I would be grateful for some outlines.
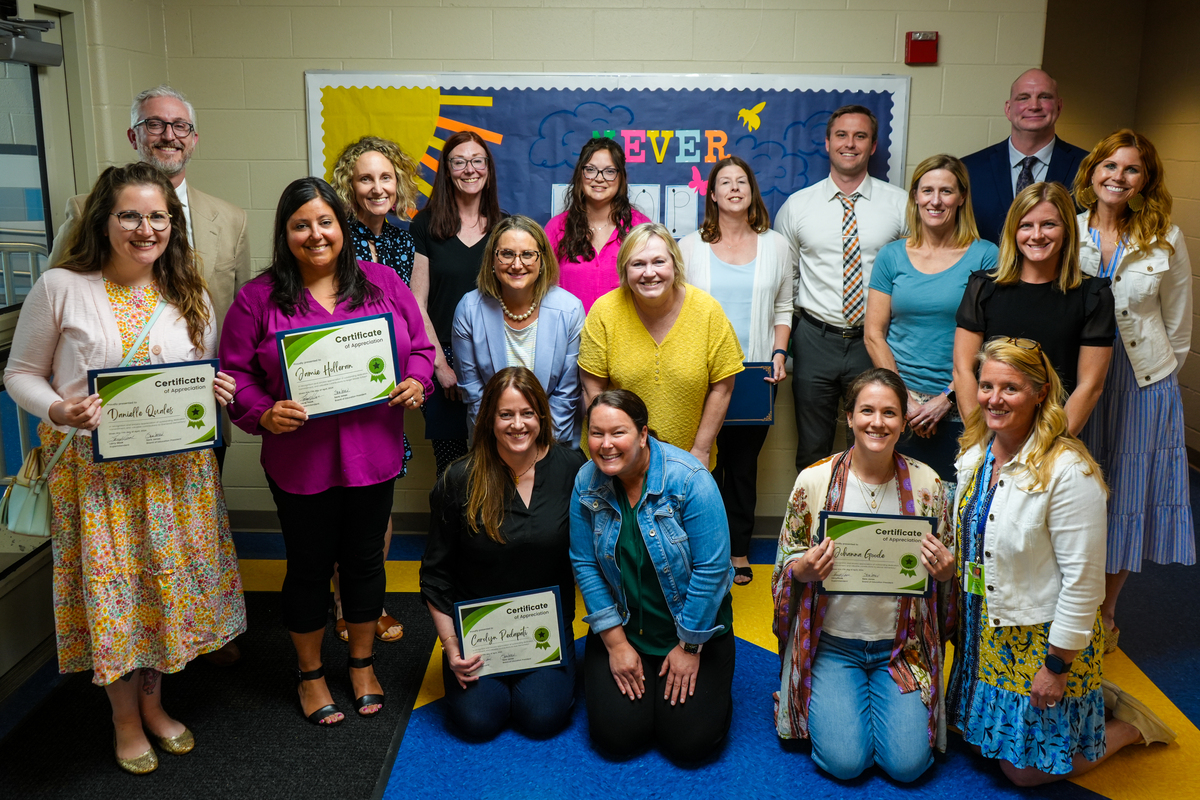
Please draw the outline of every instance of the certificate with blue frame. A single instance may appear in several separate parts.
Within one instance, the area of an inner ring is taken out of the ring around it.
[[[530,591],[455,603],[454,622],[463,658],[468,660],[478,654],[483,656],[483,665],[473,675],[477,676],[511,674],[547,667],[560,666],[563,662],[563,647],[575,645],[564,633],[559,590],[556,586]]]
[[[207,360],[87,370],[89,393],[99,395],[102,403],[101,422],[91,436],[94,462],[102,462],[161,455],[212,448],[223,444],[219,406],[214,394],[214,383],[219,364],[216,359]]]
[[[773,414],[775,385],[764,379],[773,376],[773,362],[745,362],[743,371],[737,374],[724,422],[725,425],[773,425]]]
[[[301,403],[310,419],[340,413],[387,402],[391,392],[401,380],[395,343],[392,313],[388,313],[278,332],[276,336],[287,398]]]
[[[828,537],[835,540],[832,573],[819,585],[819,591],[826,594],[861,594],[927,596],[932,592],[934,582],[920,561],[921,541],[926,533],[936,534],[938,522],[934,517],[847,513],[821,510],[816,544]]]

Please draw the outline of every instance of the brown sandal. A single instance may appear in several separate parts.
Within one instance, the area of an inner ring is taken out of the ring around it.
[[[392,642],[400,640],[403,636],[404,632],[403,626],[400,622],[390,615],[385,613],[376,623],[376,639],[385,642]],[[389,636],[388,633],[392,628],[399,628],[398,632]]]

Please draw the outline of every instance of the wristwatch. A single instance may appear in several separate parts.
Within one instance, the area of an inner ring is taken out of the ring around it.
[[[1047,653],[1044,664],[1047,670],[1057,675],[1061,675],[1068,672],[1071,668],[1073,661],[1064,662],[1061,658],[1051,653]]]
[[[684,652],[691,655],[698,655],[704,645],[696,643],[687,643],[681,641],[679,645]]]

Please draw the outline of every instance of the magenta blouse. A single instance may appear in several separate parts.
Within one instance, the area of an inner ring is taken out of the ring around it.
[[[594,302],[601,296],[619,287],[617,259],[621,243],[614,228],[608,240],[591,261],[565,261],[559,258],[560,274],[559,286],[579,298],[583,304],[585,313],[589,311]],[[566,211],[550,219],[545,228],[552,250],[557,254],[558,243],[565,237]],[[632,226],[652,221],[634,207],[632,213]]]
[[[243,286],[225,317],[219,349],[221,369],[236,379],[238,392],[228,410],[233,423],[250,434],[262,435],[261,463],[268,476],[282,489],[292,494],[313,495],[333,487],[367,486],[398,476],[404,464],[404,409],[384,404],[310,420],[294,432],[273,435],[258,423],[265,410],[286,396],[275,334],[286,330],[391,312],[394,320],[396,351],[403,378],[413,377],[424,386],[426,395],[432,393],[434,350],[427,337],[416,300],[393,269],[361,260],[358,264],[372,284],[380,290],[380,296],[351,311],[340,302],[331,315],[305,290],[306,307],[298,306],[293,316],[287,316],[271,300],[272,279],[264,273]]]

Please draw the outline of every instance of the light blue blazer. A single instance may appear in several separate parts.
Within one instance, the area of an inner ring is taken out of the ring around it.
[[[581,391],[577,365],[581,332],[585,316],[582,304],[577,297],[558,287],[552,287],[539,305],[533,371],[548,395],[554,439],[571,447],[578,443],[581,427],[580,397]],[[504,329],[504,317],[498,301],[475,290],[465,295],[457,306],[453,322],[452,341],[457,379],[469,408],[468,425],[472,432],[485,386],[494,374],[508,365]]]

